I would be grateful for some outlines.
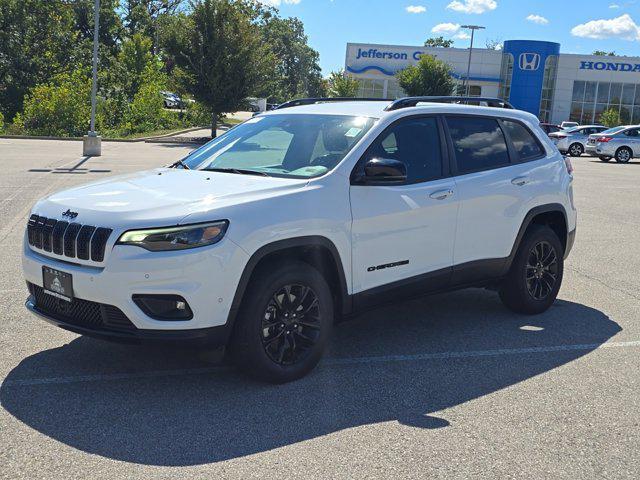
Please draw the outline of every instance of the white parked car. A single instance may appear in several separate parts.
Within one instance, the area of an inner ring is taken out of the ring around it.
[[[629,126],[607,133],[604,132],[595,138],[595,154],[599,157],[601,161],[607,162],[613,158],[619,163],[627,163],[635,157],[640,157],[640,124],[633,126]]]
[[[30,292],[26,307],[48,321],[72,332],[123,341],[198,341],[211,345],[225,345],[238,367],[262,379],[281,383],[302,377],[318,363],[337,317],[395,299],[472,286],[495,288],[506,306],[516,312],[538,315],[554,303],[563,279],[563,263],[574,242],[577,215],[573,202],[571,165],[555,148],[533,115],[512,109],[430,102],[429,97],[386,101],[355,101],[301,100],[256,117],[204,145],[172,166],[108,179],[47,196],[33,206],[24,240],[23,269]]]
[[[600,125],[588,125],[586,126],[580,126],[554,133],[549,134],[549,136],[563,154],[568,154],[574,157],[578,157],[585,153],[589,136],[595,134],[605,131],[608,128]]]

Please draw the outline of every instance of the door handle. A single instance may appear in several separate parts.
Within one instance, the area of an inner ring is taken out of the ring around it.
[[[447,190],[442,190],[434,192],[430,194],[430,198],[438,200],[443,200],[447,198],[452,196],[455,192],[451,189],[445,189]]]
[[[523,186],[529,183],[530,181],[528,177],[523,177],[517,177],[513,179],[512,179],[511,183],[514,185],[519,186]]]

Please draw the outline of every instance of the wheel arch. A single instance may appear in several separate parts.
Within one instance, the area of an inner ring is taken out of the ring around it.
[[[522,223],[511,251],[504,268],[504,273],[508,272],[520,246],[528,231],[532,225],[547,225],[557,234],[564,249],[566,257],[567,250],[571,248],[568,227],[568,218],[565,207],[561,204],[555,203],[538,206],[531,209],[526,215]]]
[[[269,265],[292,259],[303,261],[318,269],[325,277],[334,297],[337,314],[346,314],[351,312],[351,298],[348,293],[347,282],[343,264],[337,248],[331,240],[322,236],[302,236],[273,242],[262,247],[253,254],[245,266],[235,293],[227,320],[227,329],[231,332],[247,288],[253,276],[259,269]]]

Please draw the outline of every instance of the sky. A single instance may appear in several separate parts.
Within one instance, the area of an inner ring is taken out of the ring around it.
[[[561,43],[561,53],[580,53],[589,54],[595,50],[615,51],[619,55],[640,56],[640,0],[382,0],[258,0],[278,7],[282,16],[296,16],[304,22],[310,45],[320,52],[320,63],[324,74],[343,69],[347,42],[421,46],[426,38],[440,35],[455,40],[454,47],[469,48],[468,34],[458,26],[466,24],[482,25],[487,28],[476,35],[474,46],[485,47],[487,40],[513,40],[517,39],[553,41]]]

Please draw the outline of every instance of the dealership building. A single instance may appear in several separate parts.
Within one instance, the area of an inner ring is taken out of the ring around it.
[[[470,94],[474,96],[497,97],[507,100],[517,108],[533,113],[542,121],[556,123],[569,120],[585,124],[598,123],[601,112],[613,108],[618,110],[623,124],[640,124],[640,57],[619,57],[572,54],[561,54],[558,42],[512,40],[505,41],[503,50],[473,49],[469,76]],[[348,43],[344,70],[360,82],[360,97],[397,98],[404,95],[395,77],[397,72],[417,62],[422,54],[431,55],[449,64],[456,82],[461,86],[466,77],[469,53],[469,49],[418,47]]]

